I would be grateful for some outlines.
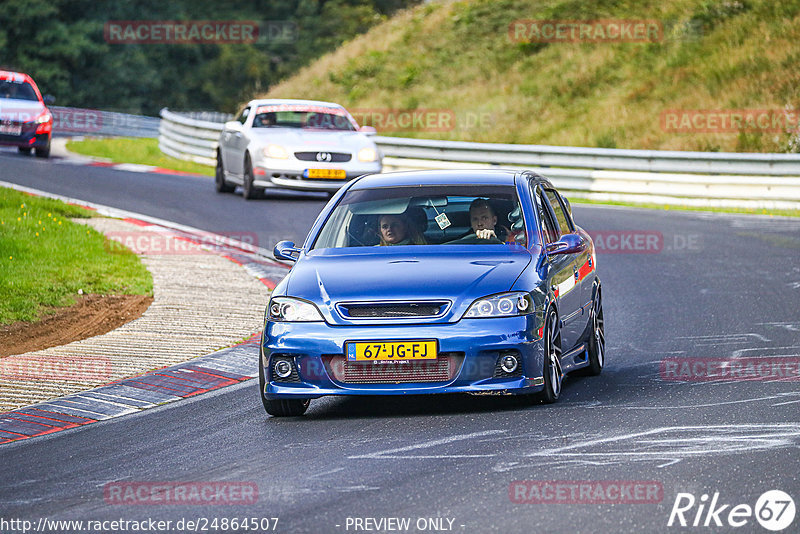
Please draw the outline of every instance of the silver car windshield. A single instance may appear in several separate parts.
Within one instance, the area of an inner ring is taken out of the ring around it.
[[[259,113],[254,117],[253,124],[253,128],[265,128],[274,127],[323,130],[350,131],[355,131],[355,127],[345,115],[312,111],[293,111],[272,111]]]
[[[396,187],[349,191],[336,206],[315,241],[312,249],[409,245],[486,245],[527,246],[527,236],[516,190],[514,186],[454,185],[448,186]]]

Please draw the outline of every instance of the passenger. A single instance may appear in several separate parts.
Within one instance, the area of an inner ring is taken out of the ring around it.
[[[426,244],[425,240],[415,225],[410,224],[405,214],[388,214],[380,217],[379,220],[380,245],[384,246],[391,245],[405,245],[412,244],[419,245]]]

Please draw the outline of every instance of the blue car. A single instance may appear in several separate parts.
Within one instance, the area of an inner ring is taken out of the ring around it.
[[[573,222],[570,205],[546,178],[528,171],[471,170],[402,172],[361,176],[345,185],[322,210],[301,248],[286,240],[275,245],[275,258],[297,262],[275,289],[268,304],[260,354],[260,393],[266,412],[274,416],[302,416],[313,399],[328,395],[394,395],[443,393],[524,394],[550,404],[558,399],[565,373],[599,374],[604,364],[605,346],[601,286],[596,270],[595,248],[590,236]]]

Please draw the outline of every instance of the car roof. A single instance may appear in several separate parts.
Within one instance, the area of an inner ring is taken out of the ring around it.
[[[276,105],[300,105],[317,106],[337,108],[344,108],[340,105],[335,103],[321,101],[294,99],[256,99],[249,102],[247,106]]]
[[[0,70],[0,80],[12,80],[20,82],[27,82],[35,84],[30,76],[24,73],[11,71]]]
[[[366,175],[359,178],[354,182],[350,189],[355,190],[385,187],[432,185],[514,185],[516,176],[523,171],[507,169],[467,169],[463,170],[443,170],[405,171]],[[539,176],[534,173],[529,173],[534,176]]]

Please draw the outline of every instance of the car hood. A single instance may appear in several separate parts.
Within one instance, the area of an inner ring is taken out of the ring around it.
[[[372,142],[364,134],[357,132],[339,131],[307,130],[296,128],[253,128],[251,131],[255,140],[263,144],[275,143],[290,147],[294,150],[314,150],[325,149],[352,150],[361,148],[365,146],[373,146]]]
[[[5,120],[10,120],[16,122],[30,122],[37,118],[46,108],[41,102],[28,100],[10,99],[0,98],[0,119]]]
[[[522,247],[510,247],[503,245],[467,246],[422,246],[400,247],[396,250],[383,246],[378,254],[373,246],[366,249],[332,249],[317,251],[303,257],[291,270],[286,287],[286,295],[307,299],[317,304],[330,323],[348,323],[335,310],[336,305],[345,302],[446,300],[452,303],[447,313],[436,321],[447,322],[458,320],[476,298],[510,290],[516,280],[531,261],[531,254]]]

